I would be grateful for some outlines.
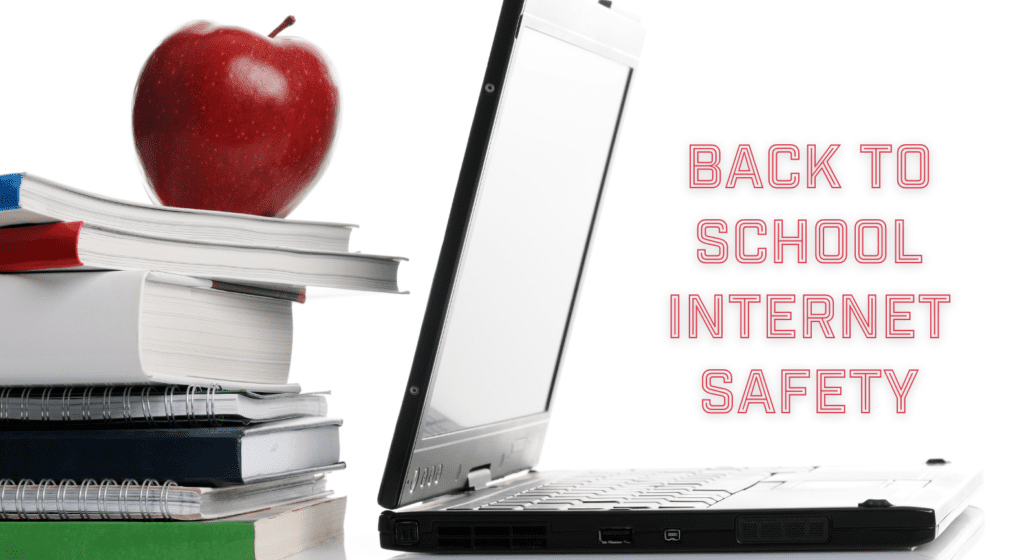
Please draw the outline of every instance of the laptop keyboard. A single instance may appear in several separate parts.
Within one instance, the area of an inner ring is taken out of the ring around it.
[[[766,469],[745,469],[717,468],[711,469],[574,473],[566,477],[538,481],[538,485],[510,494],[500,494],[487,503],[445,508],[451,510],[520,511],[585,510],[704,509],[735,493],[754,485],[772,474]]]

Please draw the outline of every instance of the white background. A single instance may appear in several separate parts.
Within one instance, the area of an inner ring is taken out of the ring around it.
[[[933,455],[985,467],[986,536],[973,558],[1008,552],[1020,530],[1020,452],[1020,303],[1011,295],[1019,283],[1014,237],[1022,181],[1010,171],[1021,151],[1019,7],[1008,3],[907,3],[685,2],[674,0],[622,0],[615,3],[642,17],[648,32],[566,360],[541,468],[919,462]],[[0,47],[0,172],[28,171],[73,186],[134,201],[146,201],[131,137],[131,102],[138,71],[160,40],[188,21],[201,18],[269,33],[289,13],[299,22],[284,33],[312,40],[332,58],[345,100],[332,166],[293,218],[359,222],[354,249],[409,257],[399,280],[410,295],[318,296],[297,309],[293,378],[308,390],[333,390],[332,411],[344,418],[345,472],[334,476],[335,486],[350,495],[346,546],[351,559],[388,555],[376,549],[376,493],[423,312],[500,4],[497,0],[453,2],[172,2],[156,4],[24,3],[5,5]],[[914,306],[915,340],[765,341],[763,305],[754,309],[751,340],[738,339],[733,306],[727,306],[725,339],[670,340],[667,302],[672,294],[759,293],[827,294],[950,293],[954,301],[943,308],[942,339],[925,339],[924,307]],[[906,218],[909,251],[925,255],[923,265],[699,265],[694,227],[700,218],[809,219],[887,219]],[[793,414],[708,416],[700,410],[700,373],[710,367],[731,369],[740,393],[749,368],[764,368],[777,408],[779,368],[865,368],[920,369],[905,415],[897,415],[884,381],[875,383],[873,414],[857,413],[856,385],[845,384],[846,415],[814,415],[812,398],[795,399]],[[693,191],[686,187],[686,147],[692,143],[717,143],[727,166],[738,143],[751,143],[761,174],[767,174],[767,148],[776,143],[842,145],[834,161],[843,189],[754,190],[745,181],[734,191]],[[879,191],[868,189],[867,157],[857,152],[860,143],[925,143],[932,149],[931,185],[921,192],[896,189],[891,155]]]

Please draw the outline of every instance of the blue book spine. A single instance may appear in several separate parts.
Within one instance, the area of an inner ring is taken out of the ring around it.
[[[0,175],[0,211],[20,209],[20,187],[22,180],[22,174],[10,174],[8,175]]]

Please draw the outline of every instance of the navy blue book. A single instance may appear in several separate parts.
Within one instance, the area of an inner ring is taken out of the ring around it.
[[[179,484],[195,486],[228,486],[344,468],[344,463],[339,462],[340,449],[338,433],[342,421],[319,418],[305,418],[247,426],[183,428],[31,430],[8,430],[0,432],[0,479],[60,480],[153,479],[160,481],[172,480]]]

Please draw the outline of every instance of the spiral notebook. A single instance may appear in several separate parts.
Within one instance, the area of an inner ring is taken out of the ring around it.
[[[330,494],[323,475],[302,475],[277,480],[224,488],[180,486],[170,481],[162,483],[152,479],[142,481],[88,480],[36,481],[25,479],[16,482],[9,479],[0,481],[0,520],[40,520],[59,521],[108,520],[206,520],[228,517],[311,499],[325,497]]]
[[[0,423],[84,423],[88,424],[117,423],[143,424],[155,427],[192,427],[258,423],[312,416],[321,417],[327,414],[326,393],[284,393],[264,394],[247,391],[217,391],[210,388],[194,386],[138,387],[123,386],[119,387],[69,387],[57,388],[9,387],[0,389]]]

